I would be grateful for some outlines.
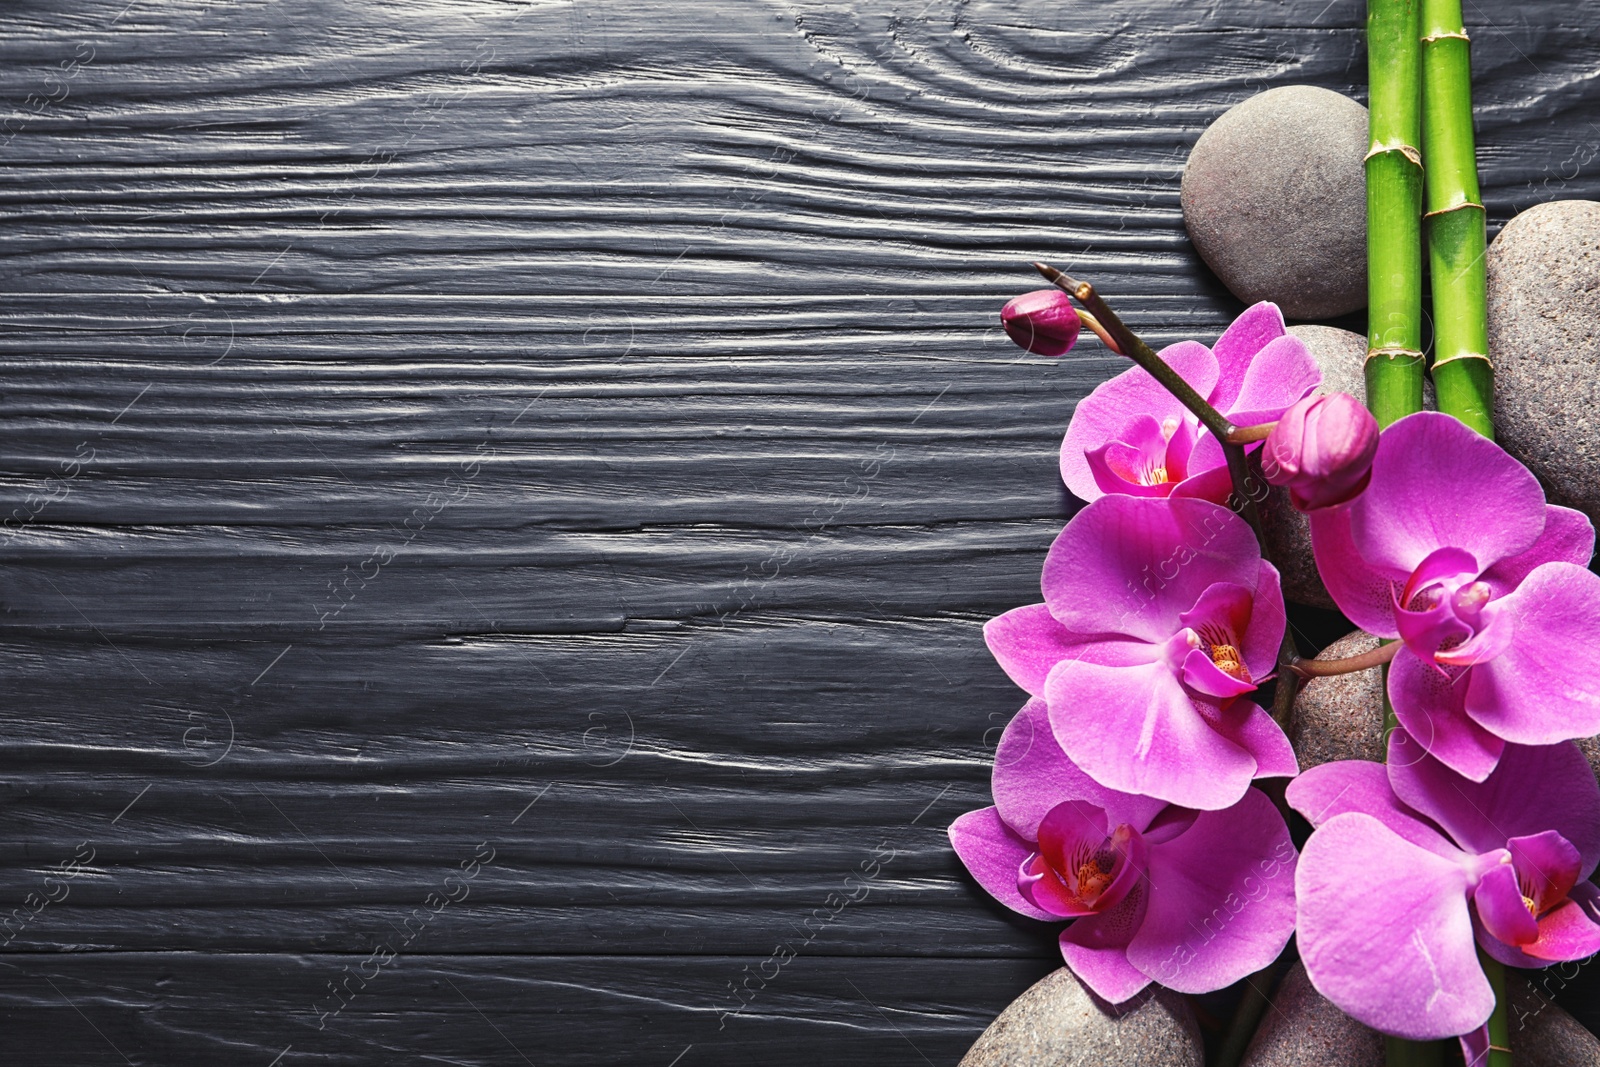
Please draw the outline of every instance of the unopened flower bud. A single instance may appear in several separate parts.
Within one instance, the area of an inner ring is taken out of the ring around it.
[[[1081,324],[1070,297],[1060,289],[1041,289],[1018,296],[1007,303],[1001,311],[1003,329],[1015,343],[1030,352],[1049,357],[1059,357],[1070,350],[1078,338]]]
[[[1307,397],[1289,408],[1266,439],[1261,455],[1263,472],[1271,484],[1288,488],[1292,504],[1302,512],[1348,502],[1366,486],[1380,433],[1375,419],[1362,403],[1346,393],[1329,395]]]

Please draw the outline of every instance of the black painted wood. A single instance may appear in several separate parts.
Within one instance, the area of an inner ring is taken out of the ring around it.
[[[1237,307],[1199,265],[1182,232],[1176,182],[1189,144],[1222,109],[1263,87],[1307,81],[1362,96],[1361,4],[1348,0],[1099,3],[983,0],[679,3],[22,1],[0,28],[0,517],[0,670],[8,705],[0,743],[0,903],[13,914],[0,966],[7,1063],[513,1063],[952,1062],[999,1008],[1052,964],[1050,933],[983,901],[950,857],[942,827],[985,797],[989,747],[1020,700],[982,650],[981,621],[1035,595],[1036,567],[1068,508],[1053,455],[1073,402],[1119,366],[1091,347],[1057,363],[1018,357],[997,330],[996,310],[1042,255],[1094,277],[1153,338],[1213,335]],[[1483,165],[1492,221],[1550,197],[1595,197],[1600,4],[1473,9]]]

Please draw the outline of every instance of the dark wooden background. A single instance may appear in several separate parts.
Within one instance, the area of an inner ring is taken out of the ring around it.
[[[1198,263],[1181,229],[1177,181],[1190,143],[1226,106],[1270,86],[1309,82],[1364,97],[1361,1],[867,0],[824,2],[10,0],[0,18],[0,512],[2,516],[0,911],[12,914],[0,963],[0,1060],[21,1065],[160,1064],[951,1064],[1008,999],[1054,965],[1051,933],[988,905],[955,864],[942,830],[957,813],[985,803],[990,746],[1021,699],[986,655],[978,629],[988,616],[1037,597],[1037,566],[1070,505],[1055,475],[1057,443],[1076,400],[1119,366],[1091,344],[1058,363],[1019,356],[996,328],[1001,301],[1036,284],[1025,261],[1046,256],[1094,279],[1153,337],[1213,336],[1238,307]],[[1495,225],[1531,203],[1600,193],[1600,3],[1532,2],[1487,12],[1471,0],[1487,198]]]

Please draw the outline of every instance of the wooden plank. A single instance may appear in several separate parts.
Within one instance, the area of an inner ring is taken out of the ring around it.
[[[822,1058],[840,1064],[954,1062],[1005,1002],[996,991],[1030,984],[1054,964],[1030,960],[825,959],[805,954],[797,938],[787,954],[740,957],[418,957],[399,952],[334,955],[146,953],[15,957],[0,968],[0,1011],[11,1047],[28,1049],[30,1067],[72,1067],[101,1062],[164,1063],[192,1062],[371,1064],[424,1053],[429,1061],[476,1065],[558,1062],[576,1067],[619,1063],[800,1065]]]

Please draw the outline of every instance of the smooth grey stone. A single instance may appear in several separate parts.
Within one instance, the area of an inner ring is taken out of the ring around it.
[[[1310,86],[1287,86],[1262,92],[1225,112],[1201,135],[1190,155],[1181,183],[1181,202],[1186,226],[1198,253],[1236,297],[1248,304],[1271,299],[1291,318],[1329,318],[1358,310],[1366,304],[1366,218],[1364,160],[1368,145],[1368,113],[1360,103],[1329,90]]]
[[[1142,1067],[1203,1067],[1203,1041],[1191,1008],[1184,996],[1153,986],[1121,1006],[1112,1007],[1099,1000],[1065,967],[1037,982],[1008,1006],[979,1038],[960,1062],[960,1067],[1104,1067],[1108,1064],[1138,1064]]]
[[[1383,676],[1381,670],[1374,669],[1336,676],[1315,678],[1305,683],[1297,696],[1289,732],[1302,771],[1321,764],[1339,760],[1358,759],[1382,762],[1385,757],[1383,730]],[[1329,660],[1358,655],[1377,647],[1378,638],[1357,630],[1328,646],[1316,659]]]
[[[1513,218],[1493,241],[1487,255],[1489,346],[1496,377],[1495,420],[1498,441],[1537,475],[1555,502],[1584,510],[1593,520],[1600,520],[1600,202],[1570,200],[1538,204]]]
[[[1385,1067],[1385,1045],[1383,1035],[1350,1018],[1314,989],[1302,964],[1297,961],[1284,976],[1242,1062],[1242,1067]]]
[[[1324,380],[1315,392],[1324,395],[1342,392],[1349,394],[1364,402],[1366,396],[1364,371],[1367,348],[1367,337],[1341,328],[1315,324],[1297,324],[1288,327],[1288,332],[1301,340],[1310,352],[1322,373]]]
[[[1509,1028],[1515,1067],[1600,1067],[1600,1041],[1567,1012],[1539,993],[1539,987],[1559,988],[1560,976],[1553,967],[1542,971],[1506,974],[1510,993]]]

